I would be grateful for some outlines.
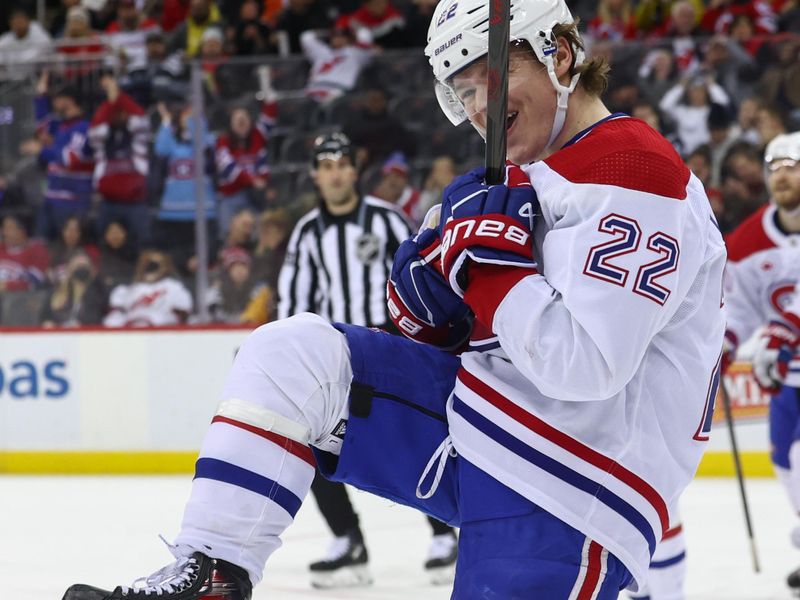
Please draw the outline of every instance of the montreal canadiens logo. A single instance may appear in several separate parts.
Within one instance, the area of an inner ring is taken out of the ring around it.
[[[770,291],[769,296],[770,303],[776,311],[783,312],[794,294],[795,288],[794,283],[781,283]]]

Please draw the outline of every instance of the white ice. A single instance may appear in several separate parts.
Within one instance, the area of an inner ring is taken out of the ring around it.
[[[190,477],[28,477],[6,476],[0,479],[0,597],[10,600],[59,600],[70,583],[81,582],[108,588],[130,582],[171,562],[171,557],[156,535],[161,533],[170,540],[176,535],[190,484]],[[791,547],[789,531],[799,520],[792,514],[782,490],[776,480],[752,480],[747,483],[762,566],[761,575],[753,574],[736,483],[731,479],[700,479],[692,484],[683,498],[682,507],[689,548],[688,599],[693,600],[786,600],[792,597],[784,586],[785,575],[800,564],[800,552]],[[375,583],[367,589],[319,592],[308,587],[307,564],[324,553],[330,539],[312,499],[307,502],[284,537],[286,543],[270,560],[264,582],[255,590],[254,600],[368,599],[375,600],[446,600],[450,590],[429,585],[421,567],[430,537],[430,529],[421,515],[364,493],[353,494],[367,539]]]

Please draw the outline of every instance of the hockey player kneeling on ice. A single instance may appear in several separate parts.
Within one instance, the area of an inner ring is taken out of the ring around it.
[[[308,491],[314,471],[418,509],[461,528],[452,599],[611,599],[644,585],[654,551],[670,525],[681,493],[694,476],[710,430],[724,326],[720,305],[725,248],[703,189],[666,140],[643,122],[607,110],[599,98],[607,80],[603,61],[584,61],[582,44],[564,0],[517,0],[512,7],[508,118],[508,159],[524,167],[509,166],[505,184],[486,186],[481,169],[458,178],[445,190],[438,224],[401,244],[390,274],[387,297],[394,322],[411,340],[302,314],[258,328],[241,346],[200,454],[180,533],[171,548],[178,562],[138,584],[109,593],[73,586],[65,600],[160,597],[167,600],[247,599]],[[486,124],[486,67],[488,4],[483,0],[443,0],[434,12],[426,51],[433,67],[440,105],[455,124],[467,119],[483,134]]]
[[[800,516],[800,406],[798,402],[800,383],[796,366],[790,369],[790,362],[795,362],[800,342],[800,297],[797,293],[800,277],[797,244],[800,239],[800,132],[776,136],[768,145],[765,151],[766,180],[770,193],[770,203],[745,221],[729,237],[730,261],[726,270],[726,296],[727,314],[726,349],[731,357],[735,352],[738,340],[747,340],[759,327],[764,326],[753,360],[753,374],[760,387],[771,395],[769,416],[771,459],[777,475],[786,490],[794,511]],[[800,593],[800,568],[788,575],[787,585]],[[792,542],[800,549],[800,523],[791,533]]]

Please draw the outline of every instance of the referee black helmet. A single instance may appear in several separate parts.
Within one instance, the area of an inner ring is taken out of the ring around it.
[[[320,161],[325,159],[338,160],[344,157],[348,157],[352,160],[351,142],[347,136],[339,132],[322,134],[315,139],[312,155],[312,169],[316,169]]]

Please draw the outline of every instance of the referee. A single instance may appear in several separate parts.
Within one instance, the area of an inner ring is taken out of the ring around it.
[[[279,319],[303,312],[313,312],[331,320],[364,326],[393,328],[388,312],[385,292],[394,254],[401,242],[413,234],[401,211],[394,205],[370,196],[361,196],[356,189],[358,175],[353,163],[350,141],[343,133],[321,135],[315,140],[311,173],[320,197],[319,205],[299,220],[290,237],[286,257],[279,276]],[[316,587],[336,587],[368,584],[372,581],[367,569],[368,557],[358,519],[343,484],[331,482],[317,475],[311,487],[320,509],[335,537],[328,556],[310,565],[312,584]],[[456,539],[453,530],[443,523],[430,519],[434,535],[426,566],[435,582],[446,578],[456,559]]]
[[[290,237],[286,257],[279,278],[279,317],[284,318],[302,312],[313,312],[330,320],[365,326],[380,327],[390,323],[385,294],[393,257],[400,243],[412,234],[403,214],[393,205],[370,196],[360,196],[356,190],[357,171],[352,163],[350,142],[344,134],[334,133],[316,138],[313,154],[312,176],[321,198],[319,205],[299,220]]]

